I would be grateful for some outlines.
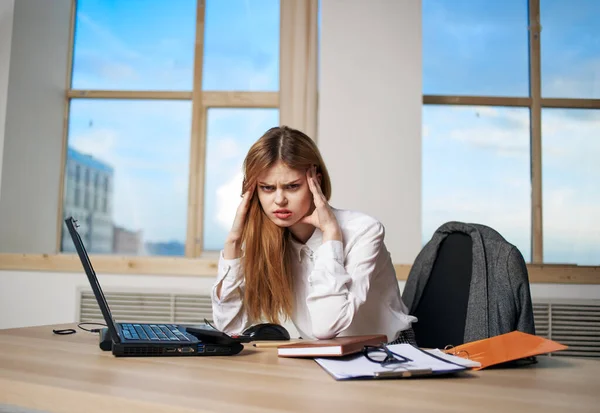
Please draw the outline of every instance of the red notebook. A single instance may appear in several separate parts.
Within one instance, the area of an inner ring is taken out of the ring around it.
[[[344,356],[362,351],[365,345],[377,346],[388,341],[386,335],[364,335],[362,336],[353,336],[337,337],[332,339],[303,341],[290,344],[282,345],[278,347],[278,357],[323,357]]]

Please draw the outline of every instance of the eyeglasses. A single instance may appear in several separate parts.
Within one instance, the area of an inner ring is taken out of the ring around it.
[[[364,346],[363,351],[363,355],[371,362],[380,364],[383,367],[394,367],[398,365],[403,363],[412,362],[413,360],[399,354],[395,353],[388,349],[384,343],[379,346]]]

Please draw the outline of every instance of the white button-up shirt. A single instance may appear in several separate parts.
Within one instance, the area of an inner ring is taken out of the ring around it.
[[[291,268],[293,279],[294,303],[291,319],[301,336],[306,339],[323,339],[338,336],[378,334],[385,334],[390,342],[395,340],[400,332],[409,328],[418,319],[407,314],[408,310],[402,300],[391,257],[384,243],[384,226],[375,219],[362,213],[332,208],[342,231],[343,242],[335,241],[322,242],[322,232],[317,228],[305,245],[291,238]],[[221,251],[218,268],[218,276],[212,290],[213,317],[216,328],[231,334],[242,332],[250,323],[243,305],[243,296],[245,283],[240,264],[241,259],[225,260]],[[220,298],[216,295],[217,285],[222,282]]]

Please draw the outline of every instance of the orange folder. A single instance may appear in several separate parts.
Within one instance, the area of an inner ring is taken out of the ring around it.
[[[557,342],[534,335],[529,334],[518,331],[514,331],[489,338],[467,343],[448,349],[443,350],[447,353],[466,358],[481,363],[481,367],[473,369],[478,370],[494,365],[506,362],[567,349],[568,347]]]

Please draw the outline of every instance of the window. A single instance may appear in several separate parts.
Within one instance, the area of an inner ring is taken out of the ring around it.
[[[598,155],[600,151],[600,141],[598,132],[600,124],[600,110],[564,109],[547,108],[542,110],[543,203],[544,207],[543,237],[545,261],[553,263],[575,263],[585,265],[597,265],[600,260],[598,248],[600,244],[600,192],[599,188],[600,176],[600,168],[598,164]]]
[[[437,227],[450,220],[484,223],[497,230],[520,250],[528,262],[596,265],[600,264],[600,227],[596,222],[600,211],[599,170],[596,160],[600,154],[600,142],[597,131],[600,120],[600,59],[600,33],[595,18],[600,12],[600,4],[593,0],[577,1],[577,7],[563,0],[512,0],[501,2],[490,2],[483,0],[423,0],[423,11],[423,225],[422,242],[428,241]]]
[[[220,248],[227,233],[228,210],[219,207],[224,200],[238,199],[242,183],[236,184],[242,160],[251,143],[269,128],[278,124],[279,56],[279,0],[248,2],[240,0],[184,0],[175,2],[130,0],[117,2],[77,0],[74,22],[71,86],[67,93],[68,120],[66,169],[75,164],[74,176],[65,172],[64,191],[75,195],[64,197],[62,218],[69,216],[79,217],[82,234],[90,252],[125,255],[199,256],[202,252]],[[64,225],[61,237],[61,251],[75,251]]]
[[[528,86],[527,6],[526,0],[504,0],[500,2],[485,0],[423,0],[423,68],[424,94],[433,95],[478,95],[501,96],[528,96]]]
[[[528,109],[485,106],[462,106],[426,105],[423,111],[424,124],[428,126],[423,139],[423,242],[428,241],[439,226],[449,221],[476,222],[483,223],[497,230],[519,248],[527,261],[530,257],[530,234],[531,186],[529,178],[529,113]]]

